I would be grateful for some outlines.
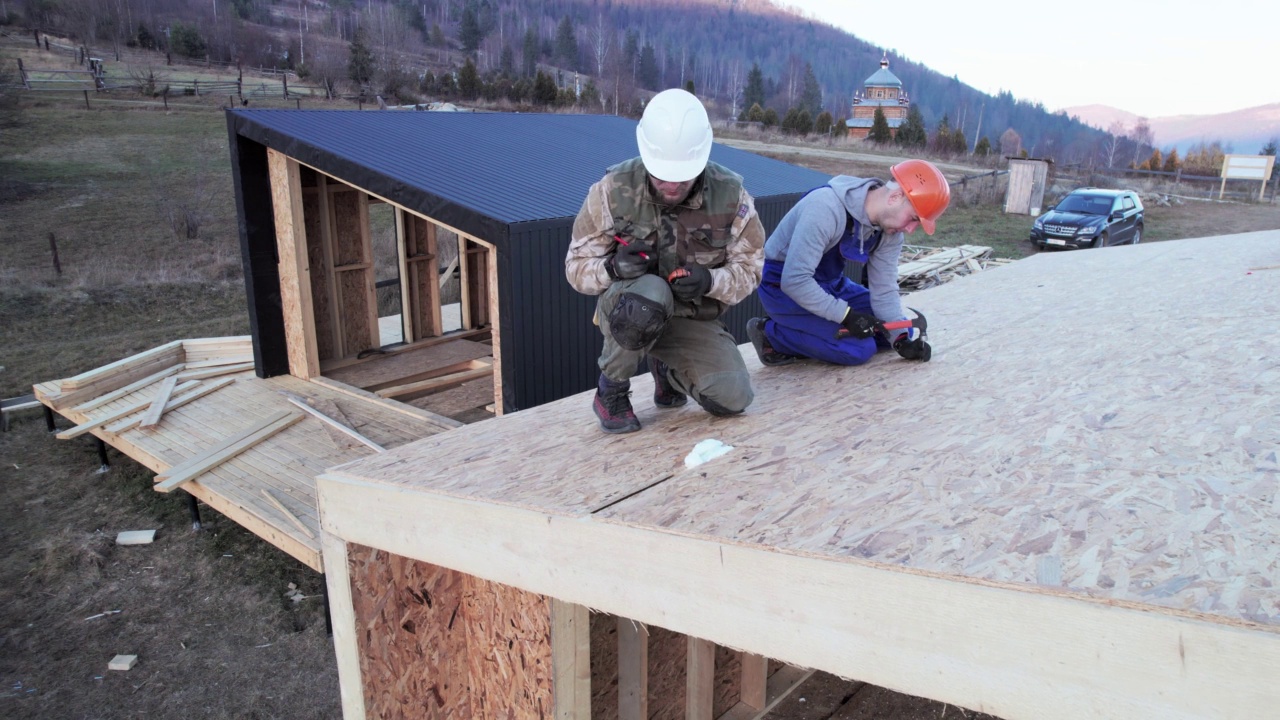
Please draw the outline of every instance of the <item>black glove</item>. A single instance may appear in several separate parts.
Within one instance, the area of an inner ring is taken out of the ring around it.
[[[855,312],[849,309],[841,322],[841,327],[837,331],[837,338],[842,339],[848,337],[852,337],[860,340],[870,338],[877,330],[881,329],[881,322],[874,316]]]
[[[921,336],[914,340],[909,340],[907,334],[905,334],[894,343],[893,347],[902,358],[910,360],[919,360],[923,362],[929,361],[931,357],[931,347]]]
[[[646,274],[654,261],[655,255],[652,246],[633,239],[629,241],[617,237],[618,242],[614,254],[606,261],[609,274],[616,279],[634,279]]]
[[[712,288],[712,276],[708,269],[699,265],[690,265],[675,269],[668,278],[674,296],[678,299],[685,302],[694,302],[700,299]]]

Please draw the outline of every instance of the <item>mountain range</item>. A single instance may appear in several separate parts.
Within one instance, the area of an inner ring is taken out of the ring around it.
[[[1198,115],[1179,115],[1147,118],[1155,140],[1154,145],[1166,150],[1176,147],[1184,156],[1188,147],[1195,143],[1220,141],[1226,151],[1242,154],[1256,154],[1270,141],[1280,139],[1280,102],[1225,113]],[[1094,104],[1064,108],[1063,112],[1099,129],[1109,130],[1116,121],[1122,123],[1127,131],[1132,129],[1141,116],[1108,105]]]

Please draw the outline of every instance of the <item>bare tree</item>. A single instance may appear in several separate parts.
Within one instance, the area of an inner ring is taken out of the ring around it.
[[[605,74],[606,65],[613,42],[613,30],[605,21],[603,13],[599,13],[597,17],[595,23],[588,28],[587,33],[590,46],[595,63],[597,77],[603,81]]]
[[[1130,133],[1130,137],[1134,143],[1133,166],[1137,166],[1142,158],[1149,153],[1154,141],[1154,136],[1146,117],[1139,117]]]
[[[1114,167],[1115,158],[1120,146],[1121,138],[1125,136],[1125,127],[1122,121],[1117,120],[1110,125],[1108,129],[1108,137],[1103,146],[1103,154],[1108,168]]]

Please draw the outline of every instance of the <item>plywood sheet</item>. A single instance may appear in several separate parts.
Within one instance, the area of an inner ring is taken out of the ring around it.
[[[375,390],[405,382],[415,378],[423,377],[435,371],[472,360],[489,357],[492,350],[490,346],[469,340],[459,339],[429,345],[423,347],[370,358],[358,364],[343,367],[325,372],[326,376],[352,386],[370,390]]]
[[[1280,622],[1276,536],[1280,534],[1276,479],[1280,466],[1280,429],[1274,389],[1280,385],[1280,337],[1255,330],[1280,318],[1280,286],[1265,274],[1246,271],[1280,261],[1280,232],[1109,249],[1105,252],[1041,255],[911,296],[910,304],[928,315],[935,358],[925,365],[882,354],[863,367],[843,368],[811,363],[763,370],[745,347],[756,391],[756,402],[739,418],[713,418],[694,407],[658,412],[642,379],[635,383],[635,400],[644,431],[623,437],[600,434],[586,394],[430,438],[338,470],[338,477],[572,515],[836,559],[850,558],[974,581],[1168,609],[1210,619],[1275,629]],[[689,471],[682,463],[694,442],[713,437],[736,447],[730,455]]]

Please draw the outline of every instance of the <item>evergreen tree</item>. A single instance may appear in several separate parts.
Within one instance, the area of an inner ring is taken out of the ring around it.
[[[430,44],[435,47],[442,48],[447,45],[447,41],[441,28],[438,24],[433,24],[430,34]]]
[[[1261,155],[1266,155],[1273,156],[1277,155],[1278,145],[1278,138],[1271,138],[1267,144],[1262,147],[1259,153]],[[141,34],[138,41],[141,42]]]
[[[984,135],[978,142],[974,150],[974,155],[980,157],[986,157],[990,154],[991,148],[990,140]]]
[[[763,74],[758,64],[754,64],[748,74],[747,82],[743,97],[743,101],[744,107],[750,107],[754,105],[765,106],[766,102]]]
[[[524,35],[522,49],[522,70],[525,77],[532,78],[536,74],[539,57],[539,40],[534,28],[530,26]]]
[[[874,112],[873,119],[873,123],[868,138],[872,141],[878,144],[888,144],[893,138],[893,136],[881,107],[877,106]]]
[[[554,81],[550,75],[539,70],[535,77],[532,95],[532,100],[536,105],[550,106],[555,104],[558,96],[558,90]]]
[[[509,45],[504,45],[500,57],[499,70],[502,75],[509,77],[515,75],[514,57],[514,53],[512,49]]]
[[[763,123],[765,115],[765,111],[759,103],[754,103],[746,113],[745,119],[752,122],[759,122]]]
[[[784,132],[791,133],[795,133],[798,120],[799,110],[795,107],[791,107],[787,112],[781,122],[781,128]]]
[[[194,26],[189,26],[176,21],[171,27],[169,41],[172,51],[180,55],[192,58],[202,58],[207,51],[207,45],[205,40]]]
[[[813,132],[818,135],[828,135],[831,131],[834,121],[832,115],[827,111],[824,110],[815,117]]]
[[[365,41],[364,28],[357,28],[349,45],[348,75],[351,81],[359,86],[363,86],[371,81],[374,69],[374,60],[371,52]]]
[[[822,90],[810,63],[806,62],[800,101],[800,108],[809,112],[811,117],[815,116],[822,111]]]
[[[578,46],[572,22],[566,14],[562,19],[557,29],[555,54],[560,64],[569,69],[578,70]]]
[[[421,78],[419,82],[419,91],[425,95],[433,95],[436,91],[436,79],[433,73],[429,71],[426,71]]]
[[[1165,159],[1162,168],[1163,171],[1168,172],[1175,172],[1180,168],[1180,163],[1176,146]]]
[[[442,72],[437,79],[437,93],[442,97],[448,98],[457,94],[457,86],[452,72]]]
[[[917,106],[913,105],[909,108],[907,118],[899,127],[896,137],[897,143],[905,148],[924,148],[927,143],[927,133],[922,115]]]
[[[148,50],[155,50],[157,47],[156,38],[150,31],[145,24],[140,23],[136,37],[137,45]]]
[[[968,142],[962,130],[956,128],[951,135],[951,150],[954,154],[961,155],[966,155],[968,152]]]
[[[581,105],[594,111],[599,111],[601,102],[600,94],[593,78],[588,80],[586,84],[583,88],[579,100]]]
[[[640,51],[638,34],[633,30],[628,30],[625,39],[623,51],[623,60],[631,72],[633,81],[635,81],[639,62]]]
[[[474,1],[467,3],[462,13],[458,38],[464,53],[471,54],[475,53],[483,39],[483,32],[480,26],[476,4]]]
[[[694,81],[691,79],[686,80],[684,89],[691,94],[696,95]]]
[[[776,110],[770,107],[765,110],[762,120],[766,128],[778,126],[779,120]]]
[[[808,110],[804,108],[800,108],[797,114],[794,131],[801,136],[806,136],[813,130],[813,120]]]
[[[1151,156],[1143,163],[1145,169],[1156,171],[1162,170],[1164,160],[1161,151],[1157,148],[1153,148]]]
[[[950,154],[952,150],[951,139],[952,130],[951,129],[948,116],[944,115],[940,121],[935,131],[932,145],[932,149],[939,154]]]
[[[477,69],[472,59],[468,57],[464,65],[458,73],[458,88],[460,96],[466,100],[474,100],[479,94],[481,87],[481,83]]]
[[[651,43],[646,43],[641,51],[638,72],[640,85],[650,90],[658,90],[660,81],[659,72],[655,51]]]

